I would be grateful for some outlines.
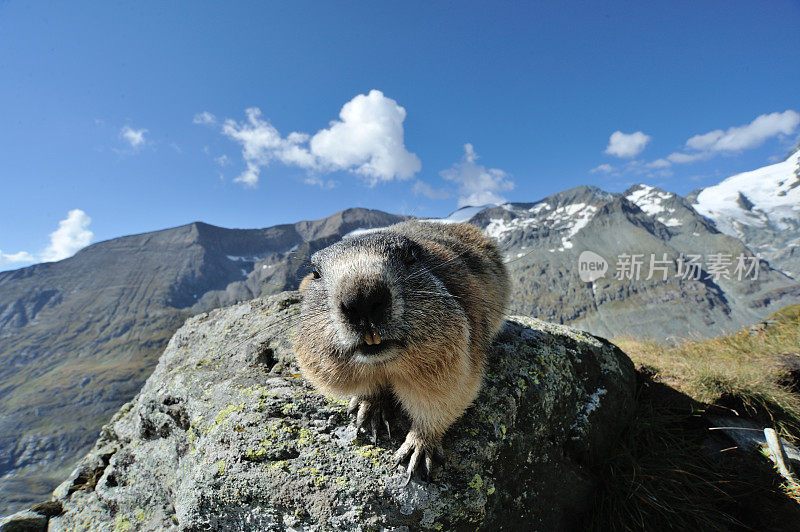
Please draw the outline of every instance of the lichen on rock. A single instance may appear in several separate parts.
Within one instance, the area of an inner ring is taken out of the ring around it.
[[[633,403],[634,373],[630,360],[611,343],[571,328],[522,317],[511,317],[496,341],[487,362],[487,375],[479,398],[444,437],[444,463],[431,483],[406,482],[402,470],[393,466],[391,456],[404,437],[404,419],[399,419],[391,440],[384,436],[374,443],[358,436],[340,399],[320,395],[303,380],[293,360],[290,336],[300,300],[296,292],[289,292],[254,300],[191,318],[172,338],[158,365],[138,395],[104,427],[96,445],[54,495],[63,502],[64,514],[50,518],[50,527],[60,531],[88,525],[91,529],[282,530],[290,527],[320,530],[439,529],[490,529],[505,521],[533,529],[552,530],[566,527],[590,505],[594,481],[588,466],[604,454],[629,415]]]

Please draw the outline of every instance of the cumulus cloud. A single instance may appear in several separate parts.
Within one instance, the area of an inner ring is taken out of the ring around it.
[[[414,183],[412,190],[415,196],[424,196],[428,198],[437,200],[442,199],[447,199],[451,197],[450,191],[443,189],[436,189],[428,183],[419,180]]]
[[[225,121],[222,128],[223,134],[241,144],[246,167],[243,173],[234,180],[249,186],[256,186],[261,169],[274,161],[290,166],[294,166],[316,173],[339,171],[349,171],[361,177],[371,186],[384,181],[409,179],[422,168],[418,157],[407,150],[404,144],[404,130],[403,125],[406,115],[405,109],[379,91],[373,90],[367,95],[358,95],[342,107],[338,120],[332,121],[327,129],[323,129],[312,135],[293,131],[284,138],[269,121],[262,119],[260,108],[251,108],[246,110],[247,121],[241,123],[231,119]]]
[[[622,158],[629,158],[634,157],[643,151],[648,142],[652,139],[650,136],[638,131],[630,134],[626,134],[620,131],[616,131],[611,134],[607,148],[605,149],[605,153],[611,155]]]
[[[511,190],[516,186],[505,171],[494,168],[490,168],[477,164],[478,157],[472,145],[468,143],[464,146],[465,153],[460,162],[456,163],[450,168],[439,173],[443,178],[458,185],[458,207],[505,203],[506,199],[498,193]]]
[[[693,150],[711,152],[733,152],[758,147],[768,139],[775,136],[792,134],[800,124],[800,114],[792,110],[788,110],[782,113],[777,112],[760,115],[748,124],[729,128],[725,130],[716,130],[703,134],[694,136],[687,140],[686,147]]]
[[[15,253],[8,254],[4,253],[0,250],[0,267],[11,264],[18,263],[31,262],[35,261],[34,256],[27,252],[22,251]]]
[[[230,165],[230,160],[228,156],[224,154],[214,158],[214,160],[218,165],[223,167],[228,165],[229,163]]]
[[[74,255],[77,251],[90,244],[95,235],[88,228],[92,219],[83,211],[79,209],[69,210],[67,217],[59,222],[59,227],[50,234],[50,243],[41,253],[35,255],[25,251],[9,254],[0,251],[0,267],[14,263],[47,262],[59,261]]]
[[[83,211],[79,209],[73,209],[68,212],[67,218],[59,222],[59,226],[55,231],[50,234],[50,243],[42,253],[40,257],[42,261],[49,262],[61,260],[71,256],[82,248],[90,244],[94,235],[88,228],[91,222],[91,218]]]
[[[250,108],[246,110],[247,122],[239,123],[231,119],[227,119],[224,124],[222,130],[225,135],[241,144],[243,148],[243,157],[246,163],[246,170],[233,181],[242,183],[248,186],[255,186],[258,182],[261,168],[268,165],[273,160],[277,160],[287,165],[311,169],[316,167],[315,159],[303,145],[310,139],[308,135],[294,132],[283,138],[274,126],[265,120],[261,119],[261,111],[257,108]]]
[[[211,113],[207,111],[203,111],[203,112],[195,114],[192,121],[195,124],[216,124],[216,117]]]
[[[416,155],[407,151],[404,144],[404,131],[403,124],[407,112],[393,100],[385,97],[379,90],[373,90],[367,95],[358,95],[343,106],[339,116],[340,120],[331,122],[330,127],[319,131],[310,141],[311,152],[318,157],[323,165],[339,170],[351,170],[364,177],[372,184],[397,178],[401,180],[410,178],[421,169],[421,162]]]
[[[131,148],[138,148],[146,143],[145,134],[149,131],[146,129],[133,129],[128,126],[124,126],[120,132],[120,137],[130,144]]]

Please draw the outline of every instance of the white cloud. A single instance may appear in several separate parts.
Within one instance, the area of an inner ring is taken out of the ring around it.
[[[21,251],[16,253],[8,254],[3,253],[0,249],[0,267],[9,264],[17,263],[32,262],[36,260],[29,252]]]
[[[224,134],[242,144],[243,148],[243,154],[246,164],[246,170],[233,181],[253,187],[258,183],[261,168],[268,165],[272,160],[277,160],[287,165],[292,165],[310,169],[316,167],[315,158],[301,145],[308,141],[308,135],[294,132],[283,138],[274,126],[260,118],[262,112],[257,108],[246,109],[247,123],[240,124],[231,119],[226,120],[222,129]]]
[[[228,165],[229,163],[230,165],[230,160],[228,156],[224,154],[214,158],[214,160],[218,165],[223,167]]]
[[[731,152],[754,148],[761,145],[768,139],[775,136],[792,134],[800,124],[800,114],[792,110],[788,110],[782,113],[777,112],[760,115],[748,124],[729,128],[725,130],[716,130],[703,134],[694,136],[687,140],[686,147],[693,150],[708,152]]]
[[[631,134],[625,134],[618,130],[611,134],[607,148],[605,149],[605,153],[611,155],[622,158],[630,158],[635,156],[642,152],[647,144],[652,138],[640,131],[635,132]]]
[[[493,168],[489,169],[476,163],[478,157],[471,143],[464,144],[465,153],[461,161],[454,164],[452,168],[439,172],[442,177],[457,184],[459,194],[458,207],[469,206],[478,206],[492,203],[499,204],[506,202],[505,198],[499,195],[500,192],[513,190],[515,184],[503,170]]]
[[[667,161],[671,163],[678,164],[685,164],[701,160],[710,158],[712,155],[708,152],[692,153],[688,153],[676,152],[667,156]]]
[[[132,148],[138,148],[146,143],[144,135],[149,131],[146,129],[139,129],[137,130],[125,125],[120,132],[120,137],[122,138],[130,144]]]
[[[351,170],[367,179],[371,185],[381,181],[389,181],[396,177],[401,180],[410,178],[421,169],[421,162],[416,155],[407,151],[404,144],[404,131],[403,124],[407,112],[393,100],[385,97],[379,90],[373,90],[367,95],[359,95],[343,106],[339,116],[340,120],[331,122],[330,127],[318,132],[310,141],[311,152],[320,159],[323,165],[338,170]]]
[[[10,254],[0,253],[0,266],[17,263],[29,263],[38,261],[45,262],[52,262],[61,260],[74,255],[77,251],[90,244],[95,235],[88,228],[92,219],[83,211],[79,209],[69,211],[66,219],[60,221],[57,229],[50,234],[50,244],[37,256],[25,251]]]
[[[706,160],[722,153],[733,153],[757,147],[770,138],[781,135],[790,135],[795,132],[800,124],[800,114],[792,110],[788,110],[782,113],[778,112],[760,115],[748,124],[732,127],[725,130],[720,129],[693,136],[686,141],[685,146],[688,151],[671,153],[666,159],[670,162],[677,164],[686,164],[701,160]]]
[[[659,158],[646,164],[647,168],[657,168],[655,169],[663,168],[667,168],[671,166],[671,162],[668,160],[663,158]]]
[[[422,168],[419,158],[405,149],[403,123],[407,112],[393,100],[386,97],[379,90],[373,90],[367,95],[358,95],[342,107],[338,120],[331,121],[329,128],[318,131],[314,136],[294,131],[284,138],[271,123],[261,118],[261,111],[257,108],[246,109],[247,121],[242,123],[229,119],[224,122],[222,132],[228,137],[242,144],[246,170],[234,180],[253,187],[257,184],[261,169],[275,160],[289,166],[294,166],[315,172],[350,171],[365,179],[370,186],[385,181],[409,179]]]
[[[329,190],[336,187],[339,183],[334,180],[325,180],[317,176],[310,176],[304,179],[304,183],[309,184],[307,185],[317,186],[324,190]]]
[[[195,114],[192,121],[195,124],[212,124],[216,123],[216,117],[211,113],[207,111],[203,111],[203,112]]]
[[[50,234],[50,243],[46,249],[41,253],[41,260],[47,262],[58,261],[71,256],[82,248],[90,244],[94,236],[92,232],[88,229],[91,219],[85,212],[79,209],[74,209],[69,211],[67,218],[59,222],[59,227],[54,232]]]
[[[412,190],[417,197],[421,195],[431,199],[439,200],[440,199],[447,199],[451,197],[450,191],[443,189],[436,189],[429,184],[419,180],[414,183]]]
[[[608,164],[600,164],[600,165],[594,168],[589,171],[591,173],[609,173],[613,171],[614,171],[614,167],[612,165]]]

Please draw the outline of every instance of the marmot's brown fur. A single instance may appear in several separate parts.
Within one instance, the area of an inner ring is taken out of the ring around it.
[[[338,396],[349,396],[359,428],[370,422],[374,434],[380,420],[385,423],[383,393],[391,392],[413,422],[405,441],[394,456],[398,462],[409,459],[408,475],[429,476],[443,435],[477,396],[482,382],[487,348],[502,325],[509,294],[509,279],[499,250],[479,229],[471,225],[412,221],[347,237],[313,255],[314,273],[303,282],[303,304],[294,346],[303,375],[320,390]]]

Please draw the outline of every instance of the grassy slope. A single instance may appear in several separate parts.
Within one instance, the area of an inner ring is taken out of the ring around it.
[[[700,342],[686,341],[671,348],[652,342],[637,341],[632,339],[619,339],[615,342],[629,355],[637,366],[653,374],[657,380],[674,388],[701,403],[712,404],[726,403],[732,399],[742,403],[750,415],[767,415],[789,436],[800,437],[800,395],[793,392],[787,378],[787,361],[793,356],[800,356],[800,303],[775,313],[759,324],[750,329]]]
[[[777,312],[756,327],[705,341],[687,341],[671,347],[629,338],[616,339],[616,343],[633,359],[639,372],[639,406],[634,422],[620,439],[610,459],[599,467],[598,476],[602,479],[597,491],[595,510],[588,523],[589,528],[600,530],[680,529],[730,530],[792,530],[800,518],[800,497],[796,486],[786,485],[767,460],[750,450],[738,449],[716,432],[709,432],[705,414],[741,415],[755,420],[763,426],[774,426],[787,440],[800,441],[800,382],[792,381],[787,363],[800,361],[800,303]]]

